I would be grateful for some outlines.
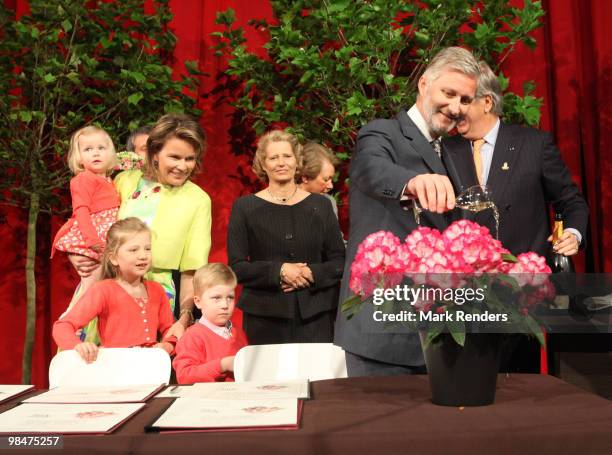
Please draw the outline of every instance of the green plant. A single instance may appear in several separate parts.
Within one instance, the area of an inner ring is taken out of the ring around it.
[[[487,61],[495,72],[520,41],[533,48],[536,43],[530,33],[539,26],[543,11],[539,1],[526,0],[522,9],[509,6],[507,0],[426,0],[419,2],[392,0],[351,1],[347,0],[271,0],[276,21],[252,20],[249,25],[269,34],[269,42],[264,46],[268,55],[261,57],[248,51],[245,45],[244,30],[234,26],[235,17],[232,9],[217,14],[217,23],[223,26],[222,31],[212,33],[218,40],[216,47],[217,55],[228,55],[229,66],[224,83],[230,86],[240,83],[244,90],[235,103],[258,135],[278,122],[289,125],[299,136],[323,142],[335,149],[340,159],[348,159],[358,129],[374,117],[391,117],[402,107],[410,106],[416,98],[416,84],[429,59],[442,48],[451,45],[464,45],[473,50],[476,56]],[[532,96],[532,84],[522,97],[513,93],[506,93],[506,118],[531,125],[538,124],[541,101]],[[501,84],[507,89],[508,79],[500,73]]]
[[[198,71],[196,62],[186,62],[186,68],[190,75],[177,79],[172,77],[172,70],[168,65],[177,39],[166,27],[171,18],[168,6],[169,0],[156,0],[154,14],[144,14],[142,0],[102,1],[29,0],[30,13],[15,21],[13,12],[0,3],[0,171],[3,176],[0,186],[0,202],[28,209],[26,272],[27,300],[27,322],[23,361],[23,383],[29,383],[35,323],[36,282],[34,276],[39,215],[63,213],[70,175],[65,160],[71,133],[87,124],[96,124],[107,130],[117,144],[122,143],[132,128],[155,121],[163,112],[178,111],[199,115],[193,99],[183,92],[196,89]]]

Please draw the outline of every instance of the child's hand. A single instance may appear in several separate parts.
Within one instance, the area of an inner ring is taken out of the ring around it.
[[[89,342],[82,342],[75,346],[74,350],[77,351],[86,363],[90,363],[94,362],[97,358],[99,347],[93,343]]]
[[[223,372],[233,372],[234,370],[234,360],[235,356],[229,356],[221,359],[221,368]]]
[[[171,343],[167,342],[162,342],[155,344],[153,347],[162,349],[166,351],[169,355],[173,352],[174,348],[174,347]]]

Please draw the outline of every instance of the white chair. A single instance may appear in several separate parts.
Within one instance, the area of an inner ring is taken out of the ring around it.
[[[100,386],[159,384],[170,382],[171,364],[169,355],[162,349],[156,348],[100,348],[96,361],[87,364],[75,350],[60,351],[52,360],[49,369],[49,387],[85,385]]]
[[[296,343],[289,344],[253,345],[242,348],[236,355],[234,365],[234,377],[237,382],[254,381],[279,381],[297,379],[321,380],[347,377],[345,354],[341,348],[330,343]]]

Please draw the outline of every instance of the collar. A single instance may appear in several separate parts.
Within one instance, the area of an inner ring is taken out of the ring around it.
[[[425,120],[416,105],[417,104],[413,104],[413,105],[407,112],[408,116],[423,135],[427,140],[430,144],[434,139],[430,134],[429,129]]]
[[[225,326],[218,326],[212,323],[203,316],[199,319],[199,323],[200,323],[218,335],[225,339],[230,339],[232,332],[232,322],[228,320]]]
[[[483,138],[485,142],[493,146],[495,146],[495,145],[498,135],[500,127],[500,119],[498,118],[496,123],[494,126]]]

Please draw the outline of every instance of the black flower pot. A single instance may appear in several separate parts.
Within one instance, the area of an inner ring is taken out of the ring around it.
[[[443,333],[425,348],[425,334],[421,333],[421,339],[432,392],[432,403],[447,406],[482,406],[492,404],[495,398],[496,383],[499,366],[502,341],[502,334],[492,333],[467,333],[464,347],[457,344],[449,333]]]

